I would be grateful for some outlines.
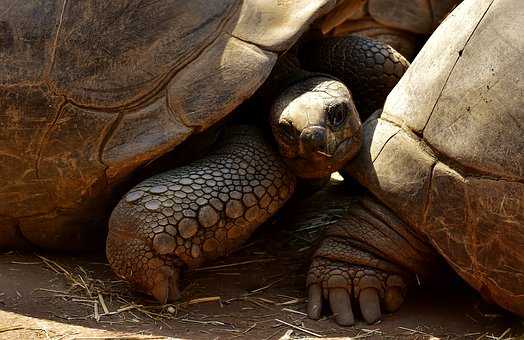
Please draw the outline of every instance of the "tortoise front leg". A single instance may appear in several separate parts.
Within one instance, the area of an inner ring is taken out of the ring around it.
[[[243,243],[255,229],[279,209],[291,196],[295,187],[295,179],[277,155],[266,143],[256,129],[245,127],[237,127],[228,130],[222,143],[206,158],[150,178],[137,185],[123,198],[114,210],[110,219],[107,243],[107,257],[112,268],[121,277],[131,282],[163,303],[179,296],[179,277],[182,269],[196,267],[207,261],[227,254]]]
[[[320,246],[314,255],[308,275],[307,283],[309,292],[308,313],[311,318],[318,319],[321,315],[323,299],[330,304],[336,322],[341,325],[351,325],[355,322],[352,307],[352,300],[356,302],[364,319],[371,324],[381,318],[383,308],[388,312],[396,311],[403,302],[407,285],[413,282],[416,274],[424,278],[434,271],[437,261],[433,249],[412,232],[409,228],[388,209],[371,197],[361,197],[355,200],[344,200],[349,206],[344,215],[337,223],[330,226]]]

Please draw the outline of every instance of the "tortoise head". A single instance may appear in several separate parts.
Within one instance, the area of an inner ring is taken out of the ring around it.
[[[292,85],[277,98],[271,110],[271,127],[280,152],[294,173],[300,178],[313,179],[325,177],[337,171],[356,155],[362,143],[362,131],[360,119],[349,90],[341,81],[322,76],[317,76],[300,81]]]

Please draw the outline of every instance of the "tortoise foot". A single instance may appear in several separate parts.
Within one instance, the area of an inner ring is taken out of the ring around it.
[[[399,309],[404,300],[407,285],[401,275],[366,266],[362,266],[321,257],[316,257],[312,263],[308,275],[308,316],[313,319],[319,319],[322,311],[322,306],[324,302],[329,304],[335,320],[339,325],[346,326],[354,325],[355,321],[353,310],[354,306],[359,309],[363,319],[370,324],[377,322],[382,317],[382,308],[387,312],[393,312]]]
[[[339,208],[340,218],[327,229],[319,248],[315,252],[308,276],[307,283],[309,292],[308,313],[311,318],[318,319],[321,315],[323,302],[329,303],[335,320],[339,325],[351,325],[355,323],[354,310],[358,311],[366,322],[373,323],[379,320],[384,312],[393,312],[399,309],[404,300],[408,285],[415,281],[415,274],[422,280],[430,279],[431,275],[438,267],[433,250],[387,208],[368,195],[358,196],[348,193],[338,193],[331,198],[335,202],[325,202],[327,206],[347,205],[343,210]]]

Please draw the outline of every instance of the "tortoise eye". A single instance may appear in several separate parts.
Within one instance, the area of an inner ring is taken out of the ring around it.
[[[340,104],[335,105],[328,108],[327,119],[332,128],[338,128],[343,125],[347,117],[349,110],[348,106],[344,103],[340,103]]]

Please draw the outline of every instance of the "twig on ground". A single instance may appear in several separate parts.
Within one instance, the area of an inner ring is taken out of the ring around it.
[[[406,331],[410,331],[412,333],[409,335],[417,334],[421,334],[430,337],[434,337],[433,335],[425,332],[414,329],[412,329],[405,327],[399,326],[398,328]]]
[[[278,339],[281,340],[290,340],[291,338],[292,333],[293,335],[293,331],[292,329],[288,329],[290,330],[287,330],[283,336]]]
[[[303,312],[287,308],[283,308],[282,311],[284,311],[292,313],[301,315],[306,316],[307,316],[307,314]]]
[[[226,268],[234,267],[248,264],[257,263],[262,263],[271,262],[277,260],[274,258],[268,258],[264,259],[260,259],[243,261],[240,262],[221,265],[212,266],[197,268],[190,271],[196,272],[199,271],[203,271],[219,269]]]
[[[280,319],[276,319],[274,320],[280,323],[307,334],[317,337],[322,337],[322,335],[316,333],[308,330],[306,329],[292,324],[281,320]]]
[[[94,310],[94,317],[97,322],[101,321],[100,320],[100,317],[98,309],[98,302],[96,301],[95,300],[93,304]]]
[[[511,332],[511,328],[507,328],[499,337],[490,335],[486,336],[486,338],[497,340],[503,340],[505,336],[509,334]]]
[[[107,307],[103,297],[99,292],[98,294],[98,298],[103,310],[105,314],[109,314],[109,309]]]
[[[253,325],[252,325],[241,333],[246,334],[249,332],[257,326],[257,323],[253,323]]]
[[[379,336],[383,334],[379,329],[369,330],[371,329],[362,329],[360,330],[364,332],[364,334],[360,334],[360,332],[355,336],[350,338],[351,340],[356,339],[360,339],[369,337],[374,336]]]
[[[186,304],[189,305],[197,304],[202,303],[210,302],[221,301],[221,297],[219,296],[212,296],[210,297],[196,298],[188,301]]]
[[[268,284],[264,286],[249,292],[249,293],[246,294],[246,296],[252,295],[253,294],[258,293],[265,290],[278,283],[282,281],[284,279],[282,278],[279,279]]]
[[[279,306],[282,306],[293,305],[305,302],[305,298],[294,298],[294,299],[280,303],[276,304]]]

